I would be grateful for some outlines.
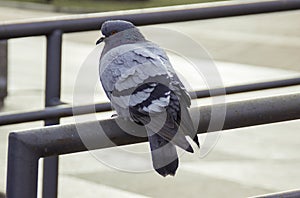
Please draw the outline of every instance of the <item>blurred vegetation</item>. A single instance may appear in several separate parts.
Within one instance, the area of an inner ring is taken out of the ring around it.
[[[84,11],[88,12],[93,11],[108,11],[121,10],[134,9],[154,7],[166,6],[186,4],[197,3],[209,2],[218,1],[222,0],[12,0],[15,1],[29,2],[42,3],[52,5],[59,11],[69,11],[67,10],[74,11]]]

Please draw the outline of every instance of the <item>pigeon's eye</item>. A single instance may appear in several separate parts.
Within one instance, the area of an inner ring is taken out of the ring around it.
[[[112,35],[116,34],[118,32],[116,31],[112,31],[111,34]]]

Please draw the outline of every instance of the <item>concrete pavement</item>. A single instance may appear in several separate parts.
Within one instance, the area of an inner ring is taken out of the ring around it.
[[[62,156],[60,163],[60,174],[59,193],[60,197],[181,197],[185,196],[194,197],[244,197],[297,188],[300,184],[300,157],[298,151],[300,147],[299,137],[300,121],[289,122],[231,130],[223,133],[215,147],[205,158],[201,159],[196,155],[184,154],[181,159],[181,165],[175,178],[162,178],[152,171],[143,173],[130,173],[116,170],[101,163],[88,152]],[[182,31],[204,46],[214,59],[225,85],[230,85],[282,78],[298,75],[299,67],[299,29],[298,20],[300,11],[293,11],[273,14],[169,24],[161,26]],[[9,96],[6,101],[6,106],[2,109],[3,113],[43,108],[45,61],[45,39],[41,37],[13,39],[9,43]],[[99,35],[97,32],[69,34],[64,36],[63,52],[62,101],[72,102],[74,84],[82,63],[91,51],[95,49],[94,42]],[[0,127],[0,192],[5,190],[7,146],[8,132],[42,126],[41,121],[23,124]],[[114,160],[125,166],[134,167],[138,164],[148,163],[147,159],[124,155],[119,149],[113,148],[100,151],[105,155],[102,161]],[[231,101],[282,94],[293,92],[299,92],[299,85],[294,87],[261,91],[244,94],[236,94],[225,97],[227,101]],[[56,13],[38,12],[9,8],[0,8],[0,20],[8,19],[59,15]],[[149,149],[147,143],[128,146],[122,148],[138,152],[145,152]],[[102,101],[106,100],[102,91],[96,99]],[[63,123],[74,122],[72,118],[61,119]],[[200,105],[210,103],[208,99],[199,101]],[[12,16],[12,12],[19,14]],[[203,142],[204,137],[200,136]]]

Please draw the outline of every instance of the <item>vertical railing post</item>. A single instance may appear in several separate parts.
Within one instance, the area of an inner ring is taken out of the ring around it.
[[[45,106],[48,107],[55,106],[60,104],[61,80],[61,61],[62,39],[62,31],[58,30],[54,30],[51,34],[47,35],[47,44],[46,77],[46,81]],[[43,185],[43,198],[57,198],[58,174],[58,156],[53,157],[48,157],[44,159]],[[59,119],[52,119],[50,120],[45,120],[45,126],[59,124]]]
[[[7,187],[6,194],[7,198],[37,198],[37,191],[38,169],[38,164],[39,156],[35,149],[29,146],[21,140],[19,133],[11,133],[9,136],[8,160],[7,165]],[[34,141],[33,139],[30,141]]]
[[[0,107],[4,104],[4,100],[7,95],[7,79],[8,57],[8,44],[7,40],[0,40]]]

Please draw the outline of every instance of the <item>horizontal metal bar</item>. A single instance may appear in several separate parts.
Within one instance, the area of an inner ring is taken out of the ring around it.
[[[300,196],[300,189],[296,190],[294,190],[281,192],[268,194],[251,197],[254,198],[299,198]]]
[[[110,111],[111,109],[111,104],[109,103],[102,103],[104,104],[87,105],[75,107],[67,107],[63,106],[49,107],[42,110],[27,112],[13,114],[5,115],[0,116],[0,126],[19,123],[36,121],[49,119],[56,118],[60,118],[64,117],[73,116],[73,109],[76,110],[76,115],[86,114],[94,112],[99,112]]]
[[[0,39],[5,39],[31,36],[46,35],[56,30],[60,30],[65,33],[84,31],[96,30],[100,29],[100,25],[105,21],[111,19],[122,19],[131,21],[137,25],[148,25],[152,24],[176,22],[194,20],[209,19],[223,17],[228,17],[245,15],[274,12],[300,9],[300,0],[279,0],[247,1],[231,1],[211,3],[198,4],[179,6],[172,6],[168,7],[143,9],[127,11],[109,12],[94,14],[86,14],[64,17],[57,17],[41,21],[23,21],[19,23],[9,24],[4,24],[0,26]]]
[[[28,145],[42,157],[85,151],[86,149],[79,136],[76,128],[89,128],[91,132],[95,125],[100,124],[104,131],[109,131],[108,135],[103,133],[115,142],[116,145],[124,145],[146,141],[146,138],[133,136],[123,131],[118,125],[116,119],[110,119],[92,122],[74,124],[55,126],[38,129],[33,129],[22,132],[15,133],[11,133],[11,136],[14,136],[21,140],[24,144]],[[292,94],[271,97],[254,99],[243,101],[227,103],[226,106],[226,117],[222,130],[250,126],[291,120],[300,119],[300,93]],[[212,109],[222,109],[225,104],[215,104],[217,105],[202,106],[200,109],[201,120],[198,129],[198,133],[206,133],[210,122]],[[88,149],[95,149],[113,146],[107,142],[102,142],[102,144]],[[191,114],[199,113],[197,108],[191,110]],[[144,130],[138,132],[146,134]],[[192,116],[193,118],[198,116]]]
[[[4,115],[0,116],[0,126],[20,123],[36,121],[55,118],[59,118],[73,116],[73,110],[76,110],[76,115],[89,114],[88,113],[109,111],[112,110],[110,103],[101,103],[103,104],[83,105],[85,106],[71,107],[60,106],[54,107],[49,107],[42,110],[27,112]],[[223,95],[225,90],[226,94],[233,94],[266,89],[286,87],[287,86],[300,85],[300,76],[299,78],[295,78],[264,82],[242,85],[232,86],[224,88],[208,90],[204,90],[196,91],[196,98],[202,98],[206,97]]]
[[[79,152],[87,150],[87,146],[82,141],[77,129],[85,129],[84,133],[94,144],[89,146],[89,150],[136,143],[147,141],[146,132],[144,128],[137,129],[133,126],[127,128],[131,130],[126,132],[121,129],[117,123],[122,120],[113,119],[90,122],[65,125],[54,126],[37,129],[33,129],[16,133],[17,132],[10,133],[9,138],[8,170],[7,179],[7,196],[10,198],[17,198],[21,197],[28,198],[36,197],[37,185],[37,180],[38,158]],[[221,109],[226,105],[226,116],[223,129],[230,129],[255,125],[291,120],[296,119],[300,119],[300,93],[266,98],[261,98],[224,104],[220,104],[207,106],[201,106],[200,111],[201,118],[197,133],[203,133],[208,132],[208,127],[211,119],[212,109],[216,110]],[[198,118],[194,114],[200,110],[196,108],[191,111],[193,119]],[[130,135],[136,132],[140,133],[139,136]],[[126,122],[126,125],[131,125],[131,122]],[[98,127],[100,123],[102,132]],[[34,182],[27,182],[30,180],[34,180]],[[194,122],[199,122],[199,120],[194,120]]]
[[[297,77],[293,78],[276,80],[272,81],[260,82],[249,84],[231,86],[223,88],[219,88],[215,89],[207,90],[196,91],[196,94],[195,94],[197,98],[201,98],[213,96],[219,96],[224,94],[224,89],[227,95],[228,94],[233,94],[246,92],[263,90],[265,89],[280,88],[289,86],[300,85],[300,77]]]

